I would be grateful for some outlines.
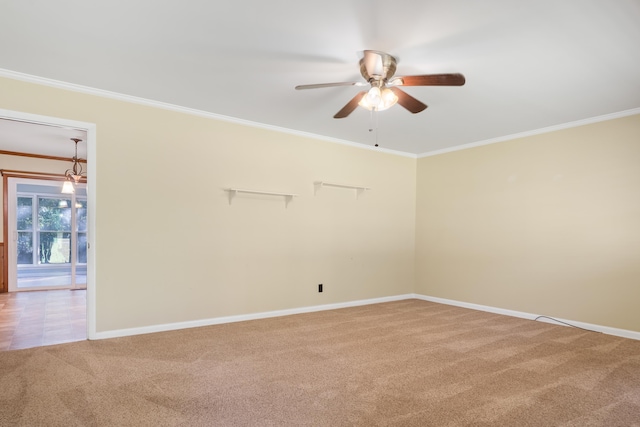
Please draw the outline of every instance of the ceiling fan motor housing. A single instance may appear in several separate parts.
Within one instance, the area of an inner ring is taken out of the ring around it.
[[[396,70],[397,64],[396,58],[384,52],[372,50],[365,50],[363,58],[360,61],[360,71],[363,78],[373,86],[380,87],[384,85],[394,74]]]

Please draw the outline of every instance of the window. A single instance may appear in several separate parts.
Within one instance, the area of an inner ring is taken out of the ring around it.
[[[17,183],[15,197],[15,232],[17,273],[13,289],[65,287],[74,287],[86,284],[87,252],[87,206],[86,191],[79,187],[74,195],[60,194],[60,184],[27,184]]]

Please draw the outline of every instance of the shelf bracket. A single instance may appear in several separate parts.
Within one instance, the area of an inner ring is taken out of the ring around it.
[[[294,197],[298,196],[297,194],[276,192],[265,191],[244,189],[233,188],[229,188],[224,191],[228,191],[229,203],[230,206],[234,197],[239,193],[245,193],[254,194],[275,196],[279,196],[284,197],[285,203],[285,208],[289,206],[287,205],[292,201]]]
[[[371,188],[367,187],[350,185],[333,183],[322,181],[315,181],[314,184],[314,195],[318,195],[317,194],[320,188],[325,187],[332,187],[350,189],[355,190],[356,194],[356,198],[358,198],[366,191],[371,190]]]

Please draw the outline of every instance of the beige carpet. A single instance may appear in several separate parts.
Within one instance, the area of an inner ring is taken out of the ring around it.
[[[640,426],[640,342],[577,329],[492,314],[416,300],[405,301],[109,340],[79,342],[32,349],[0,352],[0,425],[5,426],[375,426]]]

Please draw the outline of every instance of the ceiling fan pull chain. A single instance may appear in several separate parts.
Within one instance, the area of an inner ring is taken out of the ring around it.
[[[379,121],[377,112],[377,108],[372,108],[370,111],[370,121],[369,132],[374,132],[375,130],[375,141],[374,143],[377,148],[378,144],[378,125]]]
[[[370,119],[369,132],[373,132],[373,124],[374,118],[373,120],[374,113],[374,109],[371,109],[370,112]]]
[[[375,147],[378,147],[378,143],[379,125],[379,117],[377,108],[376,107],[374,117],[375,115]]]

